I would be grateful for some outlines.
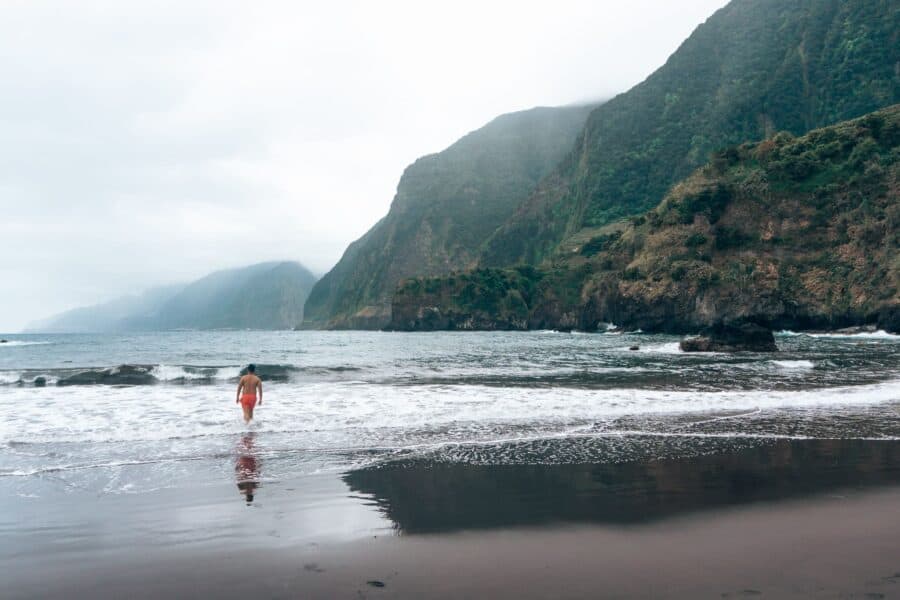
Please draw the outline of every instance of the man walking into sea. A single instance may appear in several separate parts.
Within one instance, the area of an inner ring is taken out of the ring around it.
[[[257,393],[259,405],[262,405],[263,395],[263,389],[261,379],[255,373],[255,364],[249,364],[247,368],[247,374],[240,378],[237,389],[237,397],[236,402],[242,405],[244,421],[248,424],[252,419],[255,406],[257,403]]]

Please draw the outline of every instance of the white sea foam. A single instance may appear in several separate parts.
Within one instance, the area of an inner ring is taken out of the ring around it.
[[[900,401],[900,379],[877,384],[797,391],[746,390],[709,392],[633,389],[595,390],[575,388],[517,388],[465,385],[390,386],[347,382],[279,386],[267,394],[265,404],[258,409],[259,431],[309,433],[326,447],[356,439],[371,441],[390,431],[390,438],[412,431],[451,426],[459,431],[457,441],[465,441],[488,424],[530,424],[540,430],[547,424],[646,414],[668,414],[792,407],[869,405]],[[239,433],[245,429],[236,411],[230,385],[186,388],[158,387],[122,388],[118,387],[14,388],[0,396],[0,441],[113,442],[192,439],[212,435]]]
[[[9,340],[0,344],[0,349],[4,348],[21,346],[44,345],[50,344],[52,342],[46,341],[17,340]]]
[[[175,365],[168,365],[162,364],[154,367],[151,373],[158,381],[165,382],[180,381],[203,380],[219,380],[224,381],[238,377],[240,373],[241,367],[187,367]]]
[[[241,373],[242,367],[238,366],[233,366],[231,367],[220,367],[217,371],[216,378],[220,380],[228,380],[232,379],[239,378]]]
[[[889,333],[883,330],[871,332],[847,333],[812,333],[806,334],[811,337],[824,338],[845,338],[868,339],[891,339],[895,340],[900,339],[900,335]]]
[[[482,460],[519,460],[517,444],[542,446],[538,440],[632,435],[671,436],[775,437],[801,435],[887,439],[898,434],[892,415],[900,404],[896,345],[838,343],[808,339],[809,353],[758,358],[727,355],[682,355],[675,336],[647,335],[631,341],[613,336],[537,336],[533,334],[418,335],[331,333],[279,333],[253,343],[264,349],[254,356],[240,357],[231,348],[242,347],[242,339],[218,333],[205,342],[196,334],[100,339],[107,347],[82,344],[80,339],[58,338],[46,357],[9,353],[0,377],[11,382],[0,392],[0,478],[20,473],[22,483],[36,476],[87,488],[123,490],[173,481],[198,469],[231,476],[235,442],[253,430],[268,477],[325,470],[344,470],[377,461],[432,452],[454,455],[453,447],[468,447],[458,456],[475,456]],[[152,371],[161,385],[38,387],[29,384],[37,375],[66,377],[92,365],[91,370],[110,369],[112,364],[161,364]],[[249,429],[242,421],[230,380],[238,375],[239,366],[221,367],[246,360],[279,365],[289,379],[266,386],[266,398]],[[828,425],[793,428],[788,421],[811,419]],[[674,439],[670,444],[686,448],[695,442]],[[624,446],[658,441],[622,440]],[[643,353],[627,351],[638,341]],[[573,461],[592,457],[575,452]],[[176,385],[194,379],[203,385]],[[837,346],[845,360],[832,356]],[[13,385],[21,376],[26,386]]]
[[[807,360],[772,360],[770,362],[780,369],[789,370],[805,370],[814,368],[815,364],[811,361]]]
[[[680,347],[680,342],[671,342],[667,343],[641,346],[638,351],[645,353],[674,354],[684,354]]]
[[[180,366],[158,365],[152,370],[152,374],[158,381],[172,381],[178,379],[188,379],[201,378],[202,376],[188,373]]]
[[[0,385],[5,385],[12,384],[16,383],[20,381],[22,377],[21,373],[13,371],[0,371]]]
[[[900,340],[900,335],[889,333],[883,330],[879,330],[871,332],[845,333],[837,332],[822,332],[818,333],[806,332],[796,332],[788,330],[782,330],[775,335],[785,337],[791,337],[806,336],[816,338],[840,338],[873,339]]]

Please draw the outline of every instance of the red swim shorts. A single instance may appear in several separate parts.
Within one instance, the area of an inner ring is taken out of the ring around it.
[[[257,399],[255,394],[243,394],[241,397],[241,404],[243,408],[248,409],[252,409],[256,406]]]

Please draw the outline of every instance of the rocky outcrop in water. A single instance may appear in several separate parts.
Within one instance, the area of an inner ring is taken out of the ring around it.
[[[877,320],[877,328],[888,332],[900,334],[900,303],[883,308],[879,313]]]
[[[705,332],[701,337],[689,338],[681,341],[680,346],[681,350],[687,352],[774,352],[778,350],[772,330],[753,323],[742,322],[744,323],[719,323]]]
[[[61,378],[57,382],[57,386],[86,385],[150,385],[158,382],[152,372],[154,365],[126,365],[105,369],[90,369]]]

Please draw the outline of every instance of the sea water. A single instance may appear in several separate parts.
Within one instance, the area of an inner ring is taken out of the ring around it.
[[[677,337],[636,333],[571,334],[551,332],[477,333],[297,332],[238,331],[234,332],[170,332],[123,335],[8,335],[0,348],[0,487],[25,499],[48,491],[77,490],[100,494],[119,494],[216,483],[235,477],[235,459],[252,452],[253,465],[266,465],[252,476],[267,482],[323,472],[339,473],[409,459],[478,465],[602,463],[705,455],[785,438],[900,440],[900,337],[885,334],[857,336],[778,334],[778,353],[690,354],[679,352]],[[238,373],[250,361],[276,378],[265,383],[264,401],[249,427],[235,401]],[[60,385],[75,376],[114,372],[123,365],[138,365],[146,374],[142,385]]]

